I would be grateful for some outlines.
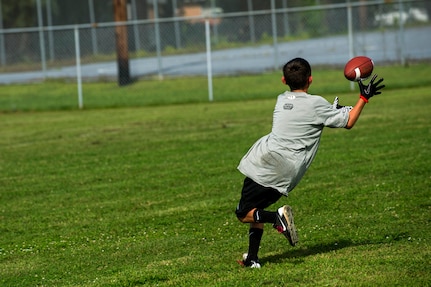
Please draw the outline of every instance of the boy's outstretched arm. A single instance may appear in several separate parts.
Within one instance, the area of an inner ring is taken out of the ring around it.
[[[368,85],[364,85],[360,79],[358,82],[360,93],[360,98],[356,104],[353,108],[349,113],[349,119],[347,124],[345,128],[350,129],[354,126],[360,115],[366,103],[368,103],[369,99],[375,95],[381,94],[381,89],[385,87],[385,85],[378,85],[383,82],[383,78],[379,79],[375,84],[374,82],[377,77],[376,73],[372,78]]]

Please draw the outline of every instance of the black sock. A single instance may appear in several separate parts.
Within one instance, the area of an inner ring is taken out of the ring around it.
[[[254,213],[253,214],[254,221],[257,223],[275,223],[277,214],[276,212],[266,211],[262,209],[256,209]]]
[[[250,260],[257,260],[258,258],[258,253],[261,240],[263,233],[263,229],[257,228],[250,228],[249,231],[249,243],[248,256],[246,260],[246,261],[250,262]]]

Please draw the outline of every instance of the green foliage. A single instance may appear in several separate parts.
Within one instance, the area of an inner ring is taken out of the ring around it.
[[[12,28],[31,27],[37,25],[36,1],[30,0],[21,0],[19,1],[2,1],[1,5],[2,10],[3,28]]]
[[[76,96],[68,94],[69,84],[52,82],[41,85],[28,85],[22,111],[39,110],[35,112],[1,112],[0,164],[0,286],[362,286],[427,286],[430,281],[431,232],[429,215],[431,209],[429,136],[430,84],[426,66],[414,66],[416,79],[409,79],[409,69],[403,68],[405,83],[397,81],[398,67],[378,71],[386,78],[388,88],[368,104],[353,130],[325,129],[317,158],[299,186],[278,204],[293,205],[300,239],[298,247],[290,247],[285,238],[267,226],[259,253],[264,267],[259,270],[242,269],[235,262],[247,248],[247,226],[238,222],[233,213],[238,199],[243,178],[236,169],[239,160],[256,139],[270,130],[275,95],[284,87],[279,85],[279,74],[218,79],[218,102],[206,103],[205,81],[198,79],[174,79],[172,87],[167,81],[146,81],[123,88],[116,88],[114,84],[91,84],[94,91],[89,109],[80,112],[58,102],[69,96],[72,107]],[[316,70],[313,91],[328,95],[330,101],[336,93],[343,102],[354,103],[358,96],[347,87],[334,88],[348,83],[337,75]],[[202,95],[182,102],[169,95],[176,91],[176,97],[185,97],[191,90]],[[30,90],[46,100],[50,109],[56,109],[61,105],[68,110],[46,110]],[[152,99],[138,101],[132,95],[139,94]],[[112,101],[121,94],[124,102]]]
[[[308,12],[304,18],[306,21],[308,27],[307,27],[306,31],[310,31],[311,37],[310,38],[322,36],[328,34],[328,28],[325,22],[324,21],[326,18],[326,10],[322,10],[322,11],[319,10],[317,11]]]

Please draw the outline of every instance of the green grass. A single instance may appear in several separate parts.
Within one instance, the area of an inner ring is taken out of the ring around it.
[[[172,104],[197,103],[208,103],[207,77],[191,77],[189,78],[169,78],[162,81],[149,79],[142,79],[128,86],[118,87],[117,82],[91,82],[83,84],[83,100],[85,109],[149,106]],[[71,110],[78,109],[78,95],[76,83],[68,81],[59,80],[33,84],[25,84],[1,86],[0,93],[0,111],[9,112],[22,111],[59,110]],[[215,102],[220,102],[259,99],[273,99],[275,94],[283,92],[285,88],[280,82],[281,72],[269,72],[261,75],[247,75],[223,77],[216,77],[213,81]],[[405,89],[431,85],[431,79],[429,72],[431,67],[430,63],[412,64],[408,67],[396,66],[377,66],[375,72],[384,77],[388,89]],[[316,67],[313,71],[313,83],[310,92],[328,96],[339,94],[352,93],[349,82],[344,79],[341,68]]]
[[[240,159],[254,141],[270,129],[276,94],[282,89],[278,74],[215,79],[218,84],[215,103],[206,103],[206,81],[198,79],[175,79],[161,82],[145,81],[123,88],[115,88],[114,84],[86,84],[86,90],[95,88],[84,112],[62,102],[69,84],[56,82],[25,86],[29,91],[5,96],[5,91],[22,90],[18,87],[3,86],[0,100],[23,104],[14,112],[6,108],[0,115],[0,286],[364,286],[428,286],[430,281],[431,237],[430,111],[431,85],[428,66],[423,64],[408,68],[389,67],[379,70],[388,87],[368,104],[353,130],[325,129],[317,158],[297,188],[276,205],[290,204],[294,209],[300,241],[297,247],[290,247],[285,238],[267,226],[259,253],[264,267],[259,270],[242,269],[235,262],[247,248],[247,226],[238,222],[234,214],[244,177],[235,169]],[[325,74],[323,69],[315,72],[312,92],[323,94],[331,101],[336,93],[341,99],[341,103],[355,103],[357,96],[333,69]],[[166,101],[161,95],[176,88],[185,98],[188,89],[199,91],[203,97],[190,98],[183,102],[168,93]],[[135,95],[144,88],[148,98],[142,99]],[[109,94],[95,93],[97,88]],[[124,103],[115,98],[124,95]],[[56,86],[55,91],[45,87]]]

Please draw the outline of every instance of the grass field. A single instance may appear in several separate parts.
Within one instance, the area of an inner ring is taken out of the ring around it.
[[[240,159],[254,141],[270,130],[275,97],[282,89],[278,74],[272,74],[214,79],[216,102],[206,103],[206,80],[198,78],[174,79],[170,81],[143,81],[121,89],[110,83],[90,83],[85,85],[86,110],[77,111],[74,84],[57,82],[23,86],[3,86],[0,95],[0,200],[0,286],[430,286],[431,278],[431,176],[430,137],[431,83],[429,63],[408,67],[382,67],[377,72],[384,77],[387,87],[382,95],[372,98],[353,130],[326,129],[315,161],[297,188],[277,205],[288,204],[293,207],[300,240],[296,247],[290,247],[286,239],[267,226],[259,253],[263,268],[258,270],[243,269],[235,262],[246,251],[248,226],[238,222],[234,214],[244,177],[235,169]],[[321,94],[331,101],[337,94],[343,104],[353,104],[358,98],[337,70],[315,70],[312,92]]]
[[[116,82],[109,82],[103,83],[93,82],[83,83],[83,103],[85,109],[115,108],[124,107],[155,106],[171,104],[208,103],[207,77],[194,77],[192,78],[169,78],[163,81],[143,79],[131,85],[119,88]],[[0,86],[0,112],[11,112],[53,110],[78,110],[78,97],[77,86],[74,82],[58,80],[43,83]],[[214,101],[219,102],[262,99],[275,99],[274,95],[283,91],[284,87],[280,82],[281,72],[256,75],[245,75],[213,78],[214,92]],[[419,63],[408,67],[394,66],[377,66],[375,72],[386,78],[385,82],[390,90],[414,88],[431,85],[430,63]],[[352,94],[349,82],[345,80],[341,68],[330,68],[317,67],[313,72],[313,83],[310,92],[329,96],[339,94]]]

